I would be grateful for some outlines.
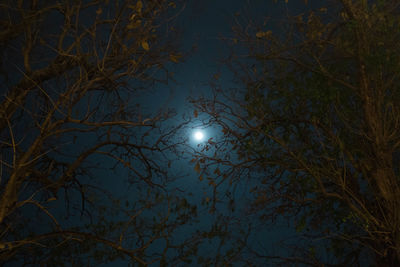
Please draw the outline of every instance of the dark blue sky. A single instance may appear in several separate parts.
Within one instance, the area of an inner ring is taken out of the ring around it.
[[[400,57],[396,49],[400,39],[399,0],[40,0],[4,0],[0,5],[0,266],[194,266],[367,266],[370,262],[380,266],[400,266],[397,175],[398,135],[396,105],[400,100],[397,90]],[[198,131],[204,138],[194,138]]]
[[[217,1],[209,0],[189,0],[185,8],[177,20],[176,27],[183,33],[181,43],[182,50],[188,53],[183,64],[176,65],[172,70],[175,74],[176,83],[172,82],[169,86],[172,93],[173,99],[170,105],[178,109],[182,112],[187,112],[187,97],[192,97],[198,95],[210,93],[209,83],[212,79],[214,74],[220,74],[219,82],[227,88],[241,86],[233,83],[233,78],[232,73],[229,73],[222,61],[227,59],[232,51],[227,42],[223,38],[233,38],[232,28],[237,20],[243,23],[250,20],[254,23],[259,23],[264,21],[267,17],[270,18],[267,29],[276,30],[275,26],[286,19],[285,11],[291,14],[297,14],[317,5],[320,5],[322,1],[309,1],[305,6],[303,1],[290,1],[286,4],[282,1],[245,0],[221,0]],[[166,91],[163,89],[163,97]]]
[[[246,206],[249,195],[248,190],[253,184],[248,181],[238,181],[233,192],[236,202],[236,211],[230,212],[226,205],[216,213],[210,213],[209,206],[200,204],[206,197],[211,198],[212,188],[206,179],[199,179],[199,174],[195,169],[195,164],[190,160],[203,148],[204,142],[194,141],[192,135],[195,129],[203,129],[208,122],[207,115],[194,116],[194,108],[189,101],[190,97],[195,99],[202,96],[211,97],[213,90],[211,80],[226,92],[242,86],[228,69],[224,62],[231,54],[231,47],[225,39],[233,36],[232,28],[237,20],[244,24],[250,21],[256,24],[262,22],[267,17],[272,17],[265,29],[276,31],[278,22],[285,19],[284,12],[297,13],[310,7],[311,3],[321,1],[311,1],[306,7],[303,1],[290,0],[287,6],[284,1],[260,0],[189,0],[177,19],[172,22],[177,30],[181,32],[178,42],[180,51],[185,55],[181,64],[169,63],[169,71],[174,73],[173,78],[166,84],[158,84],[150,90],[138,96],[135,103],[139,102],[145,113],[153,113],[170,108],[175,109],[178,114],[163,126],[167,128],[189,121],[184,127],[176,131],[175,141],[188,140],[185,144],[177,147],[184,153],[167,154],[172,162],[169,175],[178,179],[167,184],[167,192],[183,192],[191,204],[198,205],[198,217],[196,222],[178,229],[173,236],[178,240],[184,240],[198,230],[208,230],[220,216],[238,219],[238,223],[228,222],[229,230],[234,237],[239,236],[239,229],[247,229],[247,224],[252,224],[253,227],[260,223],[251,217],[246,217]],[[127,186],[127,170],[120,168],[110,176],[111,161],[107,161],[96,155],[91,159],[95,166],[93,173],[97,180],[88,182],[108,190],[116,198],[121,197],[133,202],[145,197],[147,186],[144,182]],[[284,250],[276,244],[283,240],[287,240],[294,235],[293,222],[278,219],[271,225],[260,224],[248,237],[248,244],[261,253],[286,255]],[[78,214],[71,220],[65,213],[67,208],[61,200],[48,205],[56,217],[65,218],[65,225],[79,223],[82,217]],[[218,241],[204,242],[199,253],[205,256],[215,254]],[[204,128],[205,140],[212,138],[218,140],[222,130],[211,125]],[[92,136],[80,138],[72,149],[81,149],[97,140]],[[126,261],[116,261],[103,266],[126,266]],[[164,243],[154,243],[150,249],[155,251],[163,249]],[[99,214],[113,220],[122,215],[104,214]],[[96,199],[94,201],[107,203],[105,195],[102,200]],[[157,133],[152,133],[148,138],[157,138]],[[163,158],[161,165],[166,168],[167,163]],[[60,200],[66,197],[61,191],[59,195]],[[220,187],[221,191],[228,188],[227,184]],[[70,198],[80,199],[78,193]],[[212,154],[212,150],[204,153]]]
[[[305,6],[303,1],[290,1],[289,6],[282,1],[264,1],[258,0],[250,1],[238,0],[234,1],[226,0],[193,0],[188,3],[177,21],[176,27],[183,32],[181,46],[187,54],[182,64],[173,65],[171,69],[174,73],[174,80],[167,85],[159,85],[147,101],[153,107],[170,107],[176,109],[178,113],[178,122],[181,116],[191,116],[193,120],[182,134],[188,134],[187,138],[192,139],[190,127],[201,127],[202,123],[201,118],[207,121],[206,117],[193,118],[193,106],[188,102],[188,98],[195,98],[201,96],[211,96],[212,89],[210,84],[215,74],[219,75],[218,83],[224,90],[228,91],[232,88],[240,88],[242,84],[235,83],[235,78],[222,61],[231,55],[231,49],[225,39],[233,36],[232,29],[235,19],[239,19],[242,23],[249,19],[256,23],[262,22],[266,17],[273,17],[267,28],[273,30],[280,21],[285,19],[283,11],[297,13],[310,7],[311,3]],[[295,236],[294,221],[290,226],[287,220],[279,219],[272,225],[263,225],[249,236],[249,243],[263,253],[285,255],[285,250],[280,245],[282,241],[288,241]],[[190,156],[186,156],[177,161],[174,166],[175,171],[186,176],[183,180],[179,180],[179,187],[193,193],[191,200],[195,203],[203,198],[205,193],[211,193],[210,188],[205,181],[199,182],[198,174],[193,170],[194,164],[189,164]],[[191,230],[195,229],[208,228],[215,217],[209,214],[206,209],[201,209],[200,222],[187,231],[183,230],[180,235],[189,235]],[[244,182],[238,184],[237,196],[243,197],[243,204],[251,184]],[[217,138],[220,130],[211,127],[204,130],[208,138]],[[243,218],[243,222],[255,225],[260,222],[252,222],[250,218]],[[196,150],[196,143],[192,140],[188,143]],[[215,244],[210,246],[211,250],[215,249]],[[244,206],[238,208],[244,210]]]

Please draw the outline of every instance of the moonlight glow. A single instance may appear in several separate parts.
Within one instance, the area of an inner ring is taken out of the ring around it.
[[[194,134],[194,138],[199,141],[201,141],[204,137],[204,136],[203,132],[199,131],[196,131]]]

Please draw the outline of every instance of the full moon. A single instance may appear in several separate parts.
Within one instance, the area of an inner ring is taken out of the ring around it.
[[[194,138],[199,141],[200,141],[204,138],[204,134],[200,131],[196,131],[194,134]]]

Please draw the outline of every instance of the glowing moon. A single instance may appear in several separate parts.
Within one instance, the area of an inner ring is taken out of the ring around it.
[[[194,134],[194,138],[199,141],[201,141],[204,137],[204,136],[203,132],[199,131],[196,131]]]

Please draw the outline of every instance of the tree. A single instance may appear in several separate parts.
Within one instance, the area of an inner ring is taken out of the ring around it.
[[[3,1],[0,5],[1,88],[0,121],[1,178],[0,201],[0,261],[12,264],[85,265],[117,259],[131,259],[132,264],[146,265],[151,262],[165,262],[181,259],[187,241],[176,243],[172,236],[175,230],[196,215],[196,208],[166,184],[174,178],[169,176],[167,167],[179,142],[174,135],[180,127],[166,122],[174,115],[172,110],[143,110],[137,98],[144,96],[156,84],[167,82],[170,77],[167,70],[168,62],[178,63],[182,54],[177,51],[176,32],[169,24],[179,12],[181,4],[166,0],[148,1],[110,1],[106,0],[72,1]],[[130,190],[119,195],[111,194],[107,188],[117,183],[126,183]]]
[[[238,54],[230,60],[230,66],[245,89],[234,94],[218,88],[213,99],[202,98],[193,101],[197,109],[210,115],[215,127],[220,126],[224,136],[219,142],[212,142],[207,146],[214,146],[216,153],[211,156],[199,153],[196,157],[203,171],[213,177],[213,186],[220,189],[224,183],[234,184],[246,177],[251,179],[253,199],[249,211],[266,221],[282,216],[296,220],[296,231],[315,241],[295,257],[285,259],[315,265],[321,262],[343,265],[362,264],[369,260],[380,266],[398,266],[400,262],[400,183],[399,163],[400,135],[399,127],[400,119],[399,61],[400,19],[398,1],[337,0],[309,12],[286,18],[281,32],[274,34],[268,23],[257,27],[251,20],[244,25],[238,22],[233,28],[236,34],[232,40]],[[328,247],[328,255],[334,255],[334,260],[322,257],[322,246]],[[209,167],[219,163],[219,171],[212,174]],[[219,202],[223,196],[217,189],[214,198]],[[253,249],[253,255],[263,257],[268,256]],[[316,246],[316,240],[325,240]],[[236,154],[226,152],[232,149]],[[366,255],[373,255],[371,260]]]

